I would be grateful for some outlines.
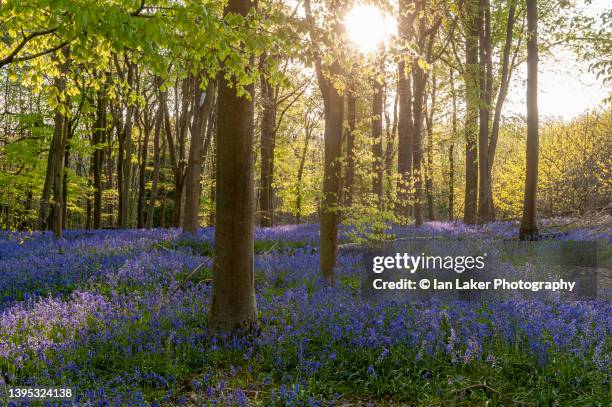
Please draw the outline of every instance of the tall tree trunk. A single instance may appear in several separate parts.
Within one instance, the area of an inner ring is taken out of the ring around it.
[[[74,135],[73,123],[71,119],[66,120],[66,132],[67,132],[65,149],[64,154],[64,170],[62,191],[63,197],[62,222],[62,229],[66,229],[67,220],[68,194],[68,171],[70,167],[70,141]]]
[[[538,60],[537,37],[537,0],[526,0],[527,6],[528,39],[527,42],[527,90],[526,94],[527,110],[527,138],[526,161],[526,176],[523,213],[519,236],[520,240],[538,240],[538,231],[536,219],[536,207],[538,172],[539,135],[538,130],[539,122],[537,98],[538,84]]]
[[[144,129],[144,135],[142,143],[140,147],[140,160],[139,171],[138,188],[137,211],[137,228],[145,228],[145,206],[146,184],[146,170],[148,158],[149,141],[152,128],[151,118],[147,109],[142,110],[142,120]]]
[[[413,174],[412,178],[414,182],[414,214],[415,224],[417,227],[422,225],[423,221],[422,205],[423,199],[423,176],[422,172],[423,152],[423,127],[424,117],[423,110],[424,106],[423,102],[426,80],[426,74],[416,61],[412,66],[413,74],[414,93],[413,106],[414,127],[413,138]]]
[[[490,206],[490,214],[491,220],[495,220],[495,208],[492,195],[492,170],[499,133],[502,109],[507,96],[510,80],[511,65],[510,56],[512,45],[517,0],[512,0],[509,5],[508,18],[506,28],[506,34],[504,47],[502,55],[502,63],[500,83],[495,106],[488,149],[488,178],[491,185],[489,189],[490,196],[489,200]],[[512,62],[512,66],[517,54],[515,53]]]
[[[423,196],[423,173],[422,169],[423,155],[423,135],[425,86],[427,82],[427,74],[419,62],[419,57],[415,57],[412,64],[413,84],[413,148],[412,152],[413,156],[413,174],[412,178],[414,182],[414,212],[415,226],[420,227],[423,222],[423,214],[422,210]],[[424,50],[425,39],[427,35],[426,18],[419,18],[418,23],[418,31],[417,33],[420,50]],[[415,13],[418,15],[425,12],[425,1],[415,0]]]
[[[464,73],[466,106],[465,119],[466,155],[465,174],[464,224],[475,224],[477,220],[478,163],[477,134],[478,130],[479,94],[478,40],[479,36],[478,17],[479,0],[468,0],[466,7],[466,38],[465,69]]]
[[[479,40],[479,125],[478,148],[479,183],[478,198],[478,223],[485,223],[491,221],[491,204],[489,200],[491,196],[491,183],[489,177],[489,131],[492,85],[492,71],[490,5],[489,0],[480,0],[480,4],[478,16]]]
[[[125,116],[125,120],[118,135],[119,142],[118,175],[119,203],[119,227],[123,229],[128,228],[129,222],[129,195],[132,176],[132,136],[133,118],[135,106],[130,101],[129,92],[131,92],[134,81],[135,71],[135,63],[127,62],[128,67],[127,76],[128,92],[125,96],[126,100]],[[119,108],[117,114],[121,116]]]
[[[309,145],[313,132],[313,127],[308,124],[308,119],[306,118],[305,134],[305,138],[299,165],[297,176],[296,208],[297,215],[296,216],[296,223],[300,224],[301,221],[302,203],[303,198],[302,187],[303,176],[308,149]]]
[[[261,142],[260,146],[261,154],[261,162],[259,206],[259,222],[261,227],[268,227],[273,226],[274,222],[273,193],[272,182],[273,182],[274,158],[277,106],[275,90],[265,77],[262,71],[261,78],[261,103],[263,108],[261,120]]]
[[[436,102],[436,88],[437,86],[435,73],[432,78],[430,96],[431,94],[431,103],[427,118],[427,164],[425,176],[425,186],[427,202],[428,213],[427,217],[429,221],[434,221],[434,209],[433,186],[433,127]]]
[[[104,155],[103,145],[105,141],[105,137],[107,124],[106,117],[106,96],[100,93],[97,98],[96,120],[92,138],[92,142],[94,150],[92,162],[93,182],[94,193],[93,200],[93,225],[94,229],[100,229],[101,225],[102,207],[102,171]]]
[[[314,60],[317,79],[324,103],[324,116],[325,120],[324,137],[324,162],[322,206],[320,216],[320,251],[319,266],[322,279],[330,284],[334,284],[334,269],[337,261],[338,223],[339,215],[338,211],[340,190],[341,168],[342,138],[344,107],[343,95],[337,90],[333,83],[326,75],[328,74],[332,78],[341,76],[344,72],[338,59],[330,64],[324,72],[321,55],[315,51]],[[315,21],[312,15],[310,0],[306,0],[304,4],[308,23],[310,27],[311,40],[313,40],[315,27]],[[333,30],[336,35],[340,36],[344,28],[338,19],[334,19]],[[340,12],[338,3],[333,3],[331,12],[337,16]]]
[[[372,179],[372,193],[376,196],[379,207],[382,207],[383,197],[383,173],[384,175],[383,158],[382,121],[383,109],[383,83],[375,78],[372,83],[373,92],[372,99],[372,150],[373,156]]]
[[[454,219],[454,180],[455,176],[454,157],[455,138],[457,134],[457,105],[455,84],[454,79],[453,69],[451,66],[450,73],[450,82],[452,106],[452,131],[451,140],[449,148],[449,185],[448,208],[448,218],[451,223]]]
[[[162,123],[163,117],[162,119],[163,112],[160,107],[157,113],[155,121],[154,136],[153,144],[154,142],[153,164],[152,183],[146,220],[146,226],[148,230],[153,227],[155,208],[155,204],[157,199],[159,188],[160,164],[160,136]]]
[[[406,72],[406,65],[405,60],[403,57],[398,64],[398,90],[399,106],[398,129],[398,169],[397,198],[396,215],[406,218],[410,215],[410,196],[412,165],[412,157],[414,130],[413,122],[411,72]],[[412,23],[414,19],[414,13],[406,14],[409,9],[408,0],[400,0],[399,4],[400,10],[399,25],[399,35],[402,41],[409,41],[412,34]]]
[[[346,173],[344,185],[346,192],[344,206],[351,207],[353,202],[355,169],[355,155],[354,151],[355,141],[356,117],[356,97],[353,90],[347,90],[347,121],[346,138],[347,148],[346,153],[347,159]],[[305,150],[304,152],[303,159],[305,159]]]
[[[189,151],[188,162],[185,180],[186,191],[185,202],[185,211],[183,221],[183,232],[191,233],[195,233],[199,225],[201,183],[202,163],[205,156],[204,147],[204,141],[207,130],[207,123],[209,115],[213,102],[215,90],[214,82],[210,80],[204,93],[200,87],[199,79],[196,83],[194,106],[196,106],[194,114],[191,142]]]
[[[54,169],[53,198],[54,202],[53,207],[53,232],[54,238],[61,238],[63,229],[64,197],[63,189],[64,187],[64,166],[65,150],[68,136],[69,126],[69,120],[67,116],[60,114],[61,126],[61,135],[55,147],[54,155],[57,159]],[[70,103],[69,98],[66,98],[66,108],[67,110]]]
[[[184,145],[184,137],[182,121],[188,113],[187,101],[183,100],[183,111],[178,119],[179,123],[177,128],[176,141],[172,134],[172,126],[170,120],[169,110],[167,104],[167,92],[160,92],[160,103],[161,107],[164,111],[164,126],[166,137],[166,141],[173,173],[174,182],[173,201],[173,210],[172,225],[177,228],[180,223],[181,205],[185,174],[184,167],[181,160],[182,156],[181,152]],[[183,91],[183,99],[188,97],[187,92]]]
[[[47,159],[46,173],[40,204],[38,226],[39,230],[44,230],[48,229],[51,205],[50,207],[51,194],[53,189],[53,174],[56,172],[54,168],[56,164],[55,153],[56,147],[63,133],[62,129],[63,117],[57,109],[54,115],[54,129],[50,147]],[[58,89],[62,82],[56,79],[56,85]]]
[[[219,84],[217,122],[217,162],[216,181],[217,189],[215,243],[215,255],[213,271],[213,291],[210,324],[215,329],[229,330],[242,329],[249,331],[257,326],[257,310],[255,293],[253,264],[254,260],[254,205],[255,207],[253,156],[254,126],[253,120],[254,109],[252,100],[237,96],[234,87],[230,87],[228,81],[220,75]],[[256,5],[248,0],[230,0],[224,12],[237,13],[244,16]],[[247,89],[254,97],[254,89],[252,85]]]

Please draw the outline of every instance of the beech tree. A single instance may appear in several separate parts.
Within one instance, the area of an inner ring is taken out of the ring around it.
[[[334,281],[334,269],[337,259],[337,247],[339,212],[339,197],[340,191],[342,140],[344,109],[344,96],[338,88],[338,81],[342,80],[343,68],[340,62],[336,59],[330,64],[324,64],[317,45],[320,39],[315,33],[316,23],[313,16],[310,0],[305,0],[304,5],[313,44],[313,59],[318,83],[323,100],[325,125],[324,136],[324,163],[322,207],[320,217],[320,271],[322,278],[332,285]],[[343,31],[342,25],[338,18],[340,11],[340,4],[337,0],[331,3],[330,14],[333,21],[332,31],[338,37]]]
[[[253,85],[247,85],[242,95],[237,94],[226,75],[220,75],[217,108],[216,214],[215,233],[215,256],[213,270],[213,292],[210,322],[211,326],[217,329],[228,330],[242,329],[251,330],[257,326],[257,308],[255,295],[254,266],[254,180],[253,157],[254,124]],[[247,0],[230,0],[225,10],[225,18],[244,19],[257,4]],[[236,82],[239,78],[232,76],[231,81]]]
[[[520,240],[538,240],[538,231],[536,217],[536,206],[538,175],[539,135],[538,94],[538,46],[537,35],[538,23],[537,0],[526,0],[527,6],[527,76],[527,89],[526,93],[527,113],[527,138],[525,188],[523,212],[519,234]]]

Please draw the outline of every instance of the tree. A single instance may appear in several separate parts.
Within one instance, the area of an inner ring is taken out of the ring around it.
[[[199,225],[201,182],[202,164],[205,154],[205,135],[207,131],[207,124],[212,106],[215,93],[215,88],[214,81],[210,81],[207,85],[205,91],[202,91],[200,80],[196,84],[194,104],[195,108],[194,118],[191,130],[191,141],[185,180],[185,212],[183,222],[183,232],[195,233]]]
[[[236,329],[253,330],[257,324],[257,311],[253,265],[254,261],[254,183],[253,154],[254,124],[253,85],[247,85],[246,90],[250,95],[239,95],[225,76],[220,74],[219,82],[217,120],[216,202],[215,254],[213,270],[213,292],[210,323],[213,328],[232,331]],[[230,0],[225,10],[225,15],[246,17],[255,4],[248,0]],[[249,66],[253,66],[251,57]],[[234,76],[233,81],[240,80]]]
[[[343,67],[337,59],[324,67],[321,56],[317,48],[319,39],[315,34],[315,23],[312,13],[310,0],[305,0],[304,5],[314,49],[313,57],[317,79],[323,100],[325,125],[324,134],[324,165],[323,194],[320,218],[320,269],[321,277],[332,285],[334,281],[334,267],[336,266],[337,256],[338,211],[340,190],[342,138],[344,109],[344,97],[338,88],[336,82],[342,79]],[[342,25],[338,19],[339,9],[339,2],[333,2],[331,10],[331,17],[333,21],[332,31],[338,38],[342,32]]]
[[[413,132],[412,95],[411,74],[410,65],[405,63],[410,60],[403,55],[398,65],[398,97],[399,101],[398,124],[398,161],[397,168],[398,172],[397,191],[397,199],[396,214],[402,217],[408,217],[410,214],[409,195],[412,169]],[[402,47],[407,47],[407,43],[412,35],[413,30],[412,26],[414,18],[414,13],[409,13],[408,6],[408,0],[400,0],[399,5],[399,19],[398,24],[399,36]]]
[[[536,219],[536,206],[538,175],[539,136],[538,131],[539,122],[537,98],[538,84],[538,58],[537,25],[538,20],[537,7],[537,0],[526,0],[527,8],[527,22],[528,26],[527,51],[527,90],[526,94],[527,110],[527,137],[526,160],[526,173],[523,212],[519,235],[520,240],[538,240],[538,231]]]
[[[383,199],[383,172],[384,174],[383,160],[382,119],[383,115],[384,83],[378,78],[374,78],[372,82],[373,93],[372,98],[372,145],[373,161],[372,174],[373,178],[372,183],[372,193],[376,196],[379,207],[382,207]],[[384,61],[381,55],[380,72],[381,76],[384,71]]]
[[[479,0],[469,0],[466,2],[465,15],[465,67],[464,71],[466,112],[465,117],[466,160],[465,165],[465,178],[464,223],[469,224],[475,224],[477,220],[478,163],[477,138],[479,102],[479,77],[478,48],[479,28],[478,24]]]

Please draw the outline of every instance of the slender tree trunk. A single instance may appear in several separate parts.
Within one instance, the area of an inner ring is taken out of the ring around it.
[[[452,131],[451,140],[449,148],[449,186],[448,209],[448,218],[450,222],[454,221],[454,181],[455,175],[454,156],[455,138],[457,134],[457,106],[456,93],[453,70],[451,67],[450,72],[451,100],[452,100]]]
[[[526,96],[527,108],[527,139],[526,162],[526,176],[523,215],[519,235],[520,240],[538,240],[538,231],[536,219],[536,202],[537,194],[539,137],[538,130],[539,122],[537,98],[538,84],[538,60],[537,37],[537,0],[526,0],[527,6],[528,37],[527,44],[527,92]]]
[[[53,135],[47,159],[46,173],[40,204],[38,226],[39,230],[45,230],[48,228],[50,212],[50,200],[53,187],[53,174],[56,172],[54,168],[56,164],[55,153],[56,147],[63,133],[62,130],[62,125],[63,121],[61,113],[56,110],[54,117],[54,128]],[[58,86],[60,82],[56,81],[56,86]]]
[[[324,137],[324,162],[322,206],[320,216],[320,271],[322,279],[333,286],[334,280],[334,270],[337,259],[337,238],[339,213],[338,212],[340,190],[342,141],[344,106],[343,96],[336,88],[333,83],[326,75],[337,78],[343,74],[343,69],[338,59],[331,63],[324,72],[321,55],[315,51],[314,60],[317,79],[324,103],[324,116],[325,120]],[[304,4],[307,20],[311,30],[311,40],[313,39],[315,27],[315,21],[312,15],[310,0],[306,0]],[[341,36],[343,27],[338,19],[334,19],[333,30],[336,35]],[[337,16],[340,12],[338,3],[333,3],[332,8],[332,13]]]
[[[261,227],[268,227],[273,226],[274,222],[273,195],[273,190],[272,186],[274,166],[275,130],[276,124],[277,106],[274,88],[267,80],[262,72],[261,77],[261,103],[263,107],[261,122],[261,142],[260,146],[261,154],[260,192],[259,199],[259,221]]]
[[[356,97],[353,90],[347,90],[347,123],[348,127],[346,132],[347,152],[346,151],[347,159],[347,163],[345,181],[345,185],[346,192],[344,205],[347,207],[351,207],[353,202],[355,170],[355,159],[354,155],[356,120]],[[304,160],[305,158],[306,148],[302,157]]]
[[[502,64],[499,90],[497,95],[488,149],[489,164],[488,171],[488,178],[491,185],[492,186],[492,170],[499,133],[502,109],[506,98],[510,81],[510,52],[511,52],[517,0],[511,0],[509,7],[506,34],[504,47],[502,55]],[[495,208],[492,195],[492,187],[489,190],[490,196],[489,200],[491,221],[495,219]]]
[[[427,118],[427,163],[425,181],[425,186],[428,211],[427,220],[433,221],[435,217],[434,212],[433,183],[433,127],[436,102],[436,88],[437,86],[435,73],[432,78],[430,96],[431,94],[431,103]]]
[[[54,199],[53,210],[53,232],[54,238],[61,238],[63,229],[64,197],[63,191],[64,183],[64,153],[66,146],[68,134],[68,124],[69,120],[67,116],[60,114],[61,118],[61,135],[55,148],[54,156],[58,158],[54,168],[53,201]],[[69,106],[70,102],[68,97],[65,105]]]
[[[423,221],[422,205],[423,199],[423,176],[422,172],[423,154],[423,128],[424,116],[423,112],[424,106],[423,102],[425,93],[426,74],[415,60],[412,67],[413,71],[414,92],[413,107],[414,127],[413,140],[413,168],[414,194],[414,211],[415,225],[418,227],[422,225]]]
[[[491,204],[488,199],[491,197],[491,183],[489,177],[489,131],[492,83],[491,29],[490,22],[490,7],[489,0],[480,0],[478,17],[479,39],[479,123],[478,150],[479,183],[478,198],[478,223],[485,223],[491,221]]]
[[[303,193],[303,185],[302,187],[303,176],[308,150],[309,145],[313,132],[313,128],[309,125],[307,116],[305,122],[306,123],[305,130],[305,138],[299,165],[297,176],[296,206],[296,223],[300,224],[301,220]]]
[[[211,153],[211,170],[212,174],[216,174],[217,152],[216,146],[217,144],[215,140]],[[216,198],[217,194],[216,185],[216,179],[214,179],[210,187],[210,198],[213,205],[216,209]],[[211,211],[209,218],[209,222],[208,222],[210,226],[215,226],[216,222],[216,217],[215,211]],[[214,139],[217,140],[216,129],[215,131],[215,135]]]
[[[373,156],[372,179],[372,193],[376,196],[379,207],[382,207],[383,197],[383,173],[384,169],[383,164],[382,126],[383,104],[383,83],[374,78],[372,85],[373,90],[372,101],[372,150]]]
[[[159,187],[160,165],[160,137],[163,111],[160,109],[157,113],[155,121],[154,134],[154,147],[153,164],[152,183],[146,221],[146,226],[148,230],[153,227],[155,208],[155,204],[157,199]]]
[[[138,188],[137,211],[137,228],[145,228],[145,207],[146,185],[146,170],[148,159],[149,142],[152,125],[150,122],[151,118],[148,111],[145,109],[142,113],[143,117],[144,133],[143,141],[140,150],[140,162],[139,171]]]
[[[72,140],[74,133],[73,125],[71,120],[67,118],[66,123],[66,132],[67,132],[65,149],[64,154],[64,168],[62,192],[63,197],[62,220],[62,229],[65,230],[66,228],[67,221],[68,193],[68,171],[70,167],[70,141]]]
[[[134,71],[135,67],[133,63],[127,61],[128,69],[127,74],[128,92],[125,96],[126,100],[125,116],[125,120],[122,124],[122,119],[121,106],[118,106],[115,112],[117,116],[117,134],[119,142],[119,152],[117,160],[117,174],[119,198],[119,206],[118,227],[124,229],[128,228],[129,220],[129,195],[131,180],[132,138],[132,126],[134,110],[134,105],[130,102],[129,97],[134,81]]]
[[[92,165],[94,194],[93,205],[93,225],[94,229],[100,229],[101,225],[102,211],[102,171],[104,155],[103,144],[104,146],[107,123],[106,118],[106,98],[104,94],[99,94],[97,99],[96,122],[92,137],[92,142],[94,150],[93,157],[93,167]]]
[[[414,131],[412,107],[412,95],[411,72],[406,72],[406,65],[405,60],[403,57],[398,64],[398,90],[399,106],[398,129],[398,169],[397,198],[396,215],[406,218],[410,215],[410,195],[412,166],[413,162],[412,157]],[[409,8],[408,4],[408,0],[400,0],[399,35],[403,41],[409,41],[412,33],[412,22],[414,18],[414,13],[406,14]]]
[[[478,12],[479,0],[469,0],[466,4],[466,38],[465,73],[464,71],[466,105],[465,122],[466,153],[465,182],[464,223],[469,224],[475,224],[477,220],[478,163],[477,143],[479,100],[479,79],[478,46],[479,29],[478,24]]]
[[[217,165],[216,178],[217,190],[215,240],[215,255],[213,271],[213,291],[210,324],[214,329],[231,330],[241,329],[249,331],[257,327],[257,310],[255,293],[253,264],[254,260],[254,209],[255,205],[253,157],[254,125],[253,121],[254,109],[252,100],[237,96],[234,88],[229,86],[228,81],[221,76],[219,83],[217,125]],[[225,11],[245,15],[256,5],[247,0],[230,0]],[[254,96],[254,89],[251,84],[247,90]]]
[[[207,122],[213,102],[215,90],[214,82],[210,81],[205,91],[201,91],[199,80],[196,81],[195,98],[195,110],[192,131],[192,135],[189,153],[185,185],[186,183],[185,211],[183,221],[183,231],[189,233],[195,233],[199,225],[200,196],[201,190],[201,183],[202,163],[205,156],[204,147],[204,141],[207,130]]]

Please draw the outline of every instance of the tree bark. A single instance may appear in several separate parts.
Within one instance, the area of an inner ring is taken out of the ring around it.
[[[254,117],[253,101],[236,95],[236,91],[221,74],[219,81],[217,120],[217,147],[216,180],[217,190],[215,240],[215,256],[213,270],[213,292],[210,321],[212,329],[223,330],[231,330],[242,329],[248,331],[255,329],[257,325],[257,310],[255,294],[253,262],[254,262],[254,171],[253,167]],[[230,0],[224,13],[237,13],[244,16],[256,5],[247,0]],[[254,89],[251,85],[247,89],[254,97]]]
[[[153,227],[155,208],[155,204],[157,199],[159,188],[160,162],[160,137],[163,111],[159,109],[156,116],[155,123],[153,145],[154,143],[153,164],[152,183],[146,220],[146,228],[149,229]]]
[[[296,210],[297,213],[296,218],[296,223],[300,224],[301,220],[302,202],[302,183],[305,164],[308,151],[309,144],[312,137],[313,131],[314,126],[309,124],[308,115],[306,115],[305,124],[305,138],[299,165],[297,176]]]
[[[148,155],[150,134],[153,126],[148,106],[142,111],[143,131],[144,135],[142,143],[140,147],[140,161],[139,170],[138,187],[137,210],[137,228],[145,228],[145,207],[146,185],[146,171],[148,159]]]
[[[397,198],[396,215],[406,218],[410,215],[410,195],[412,164],[413,136],[412,92],[411,77],[411,72],[406,72],[406,67],[405,58],[402,58],[398,65],[398,90],[399,106],[398,129],[398,167]],[[399,26],[399,36],[403,42],[409,41],[412,34],[412,23],[414,19],[414,13],[407,15],[408,5],[408,0],[400,0],[399,6],[400,8],[398,28]]]
[[[185,211],[183,221],[183,232],[190,233],[195,233],[199,226],[199,219],[201,184],[202,163],[204,158],[204,141],[207,129],[207,124],[209,113],[213,103],[215,88],[213,80],[209,82],[205,91],[201,90],[199,80],[196,83],[194,104],[195,108],[192,129],[187,169],[185,179]]]
[[[93,229],[100,229],[102,216],[102,171],[104,155],[103,145],[105,141],[105,137],[107,124],[106,115],[106,96],[100,93],[97,98],[96,120],[92,138],[92,143],[94,150],[92,159],[93,163],[92,167],[94,195],[93,204]]]
[[[427,165],[425,175],[425,188],[428,212],[427,217],[429,221],[433,221],[435,219],[434,210],[433,185],[433,126],[436,102],[436,88],[437,86],[435,73],[432,78],[430,95],[431,99],[430,109],[426,116],[427,122]]]
[[[356,122],[356,97],[353,90],[347,90],[347,123],[348,127],[346,133],[346,137],[347,149],[346,153],[347,159],[346,173],[344,185],[346,192],[344,206],[351,208],[353,201],[355,169],[354,149]],[[306,157],[303,154],[303,159]]]
[[[260,227],[269,227],[274,225],[273,190],[272,186],[274,167],[274,156],[276,125],[277,105],[275,88],[268,82],[262,70],[261,79],[261,102],[263,109],[261,119],[261,137],[260,152],[261,156],[260,177],[259,214]],[[262,61],[262,68],[264,63]]]
[[[538,84],[538,60],[537,37],[537,0],[526,0],[527,6],[528,40],[527,38],[527,90],[526,94],[527,110],[527,137],[526,160],[526,176],[523,214],[519,234],[520,240],[538,240],[538,231],[536,219],[536,207],[538,172],[538,161],[539,139],[538,129],[539,123],[537,98]]]
[[[451,97],[452,105],[452,131],[451,140],[449,148],[449,186],[448,209],[448,218],[450,222],[454,221],[454,180],[455,176],[454,157],[455,138],[457,134],[457,106],[456,93],[453,70],[451,67],[449,76],[450,76]]]
[[[479,29],[478,24],[478,12],[479,0],[469,0],[466,4],[466,33],[465,44],[466,48],[465,57],[465,69],[464,73],[466,106],[465,121],[466,154],[465,179],[464,224],[475,224],[477,220],[478,163],[477,140],[479,103],[479,79],[478,46]]]
[[[383,102],[383,84],[378,79],[374,79],[372,86],[373,90],[372,101],[372,152],[373,156],[372,177],[372,192],[376,197],[379,207],[382,207],[383,197],[383,170],[384,172],[383,161],[382,128]]]
[[[478,150],[479,184],[478,197],[478,223],[482,224],[491,221],[491,184],[489,168],[489,130],[492,88],[492,70],[491,41],[490,4],[489,0],[480,0],[480,4],[478,16],[479,40],[479,123]]]
[[[319,266],[322,279],[328,283],[334,285],[334,270],[337,259],[337,236],[339,215],[338,211],[340,190],[342,141],[344,106],[343,96],[323,70],[321,55],[315,50],[314,60],[317,79],[324,103],[324,116],[325,120],[324,135],[324,158],[323,191],[322,204],[320,216],[320,251]],[[304,2],[307,21],[310,27],[311,40],[315,40],[314,36],[315,22],[312,15],[310,0]],[[339,61],[335,60],[326,67],[330,77],[342,77],[343,71]],[[334,34],[340,36],[343,30],[342,24],[335,18],[332,29]],[[339,15],[338,4],[334,2],[332,11],[334,15]]]

